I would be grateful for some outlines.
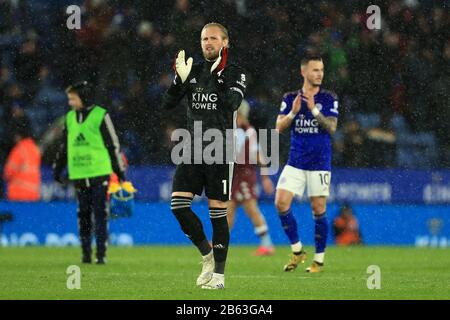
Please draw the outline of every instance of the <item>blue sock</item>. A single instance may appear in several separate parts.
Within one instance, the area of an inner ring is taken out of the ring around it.
[[[316,253],[323,253],[325,250],[327,241],[328,231],[328,223],[326,215],[326,211],[324,213],[318,216],[314,216],[315,228],[315,245]]]
[[[293,214],[291,209],[287,210],[289,211],[283,212],[279,212],[279,217],[281,221],[282,226],[286,234],[289,239],[291,244],[294,244],[299,242],[299,237],[297,229],[297,225],[296,220]]]

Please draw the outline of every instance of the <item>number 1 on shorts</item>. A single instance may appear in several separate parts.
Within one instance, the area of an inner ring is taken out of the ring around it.
[[[224,195],[227,194],[227,180],[223,179],[225,180],[222,180],[223,188],[223,193]]]

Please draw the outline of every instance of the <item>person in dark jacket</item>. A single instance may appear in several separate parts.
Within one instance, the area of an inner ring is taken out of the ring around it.
[[[229,229],[227,219],[227,208],[230,198],[234,164],[229,154],[223,152],[220,156],[216,152],[214,162],[204,158],[204,152],[210,142],[200,141],[209,128],[220,134],[223,142],[222,150],[227,150],[227,132],[236,128],[235,117],[244,95],[246,87],[246,76],[243,70],[235,64],[227,63],[229,38],[227,29],[223,25],[216,23],[209,23],[203,27],[201,34],[201,46],[204,59],[194,64],[192,58],[185,59],[185,51],[181,50],[177,56],[175,64],[176,76],[172,85],[163,96],[163,107],[167,109],[175,108],[186,95],[188,105],[186,109],[187,130],[192,138],[183,146],[183,161],[178,163],[173,182],[171,208],[183,231],[192,241],[203,257],[203,266],[201,274],[197,279],[197,285],[205,289],[224,289],[224,272],[229,242]],[[192,210],[191,205],[194,195],[201,195],[204,190],[208,200],[209,212],[213,228],[212,249],[207,239],[200,220]],[[184,152],[190,148],[191,152]]]

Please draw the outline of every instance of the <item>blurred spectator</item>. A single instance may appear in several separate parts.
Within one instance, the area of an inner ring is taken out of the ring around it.
[[[154,163],[159,164],[163,164],[172,163],[171,156],[172,151],[173,147],[181,142],[176,141],[172,141],[171,137],[173,132],[177,129],[173,124],[169,123],[166,127],[166,129],[162,132],[160,137],[161,141],[161,147],[153,155],[153,159]]]
[[[343,138],[342,161],[342,166],[347,167],[354,167],[354,168],[367,166],[367,158],[365,155],[363,148],[366,141],[366,134],[361,128],[359,123],[355,120],[351,120],[343,124],[342,130],[344,134]]]
[[[14,128],[14,137],[15,145],[8,156],[4,169],[4,177],[7,187],[7,199],[11,201],[38,201],[40,198],[40,192],[41,176],[40,172],[41,158],[40,150],[31,136],[31,132],[29,124],[26,118],[20,118],[15,121]]]
[[[445,168],[450,168],[450,120],[450,96],[449,92],[450,84],[450,38],[443,49],[442,59],[440,63],[441,67],[437,76],[437,79],[431,84],[430,113],[434,116],[428,120],[433,123],[436,136],[440,146],[440,154],[439,154],[441,166]]]
[[[306,0],[265,2],[258,0],[172,0],[132,1],[82,0],[81,30],[66,29],[65,1],[43,6],[35,0],[0,0],[0,146],[0,167],[13,143],[9,128],[11,121],[11,110],[17,107],[23,108],[33,123],[33,133],[39,139],[68,106],[61,99],[64,87],[82,78],[95,84],[97,98],[115,117],[126,117],[118,133],[133,140],[127,147],[134,155],[129,159],[147,163],[164,163],[168,157],[158,158],[166,147],[160,136],[169,126],[168,119],[177,127],[181,126],[182,111],[165,116],[157,108],[164,88],[172,80],[171,63],[177,51],[184,48],[195,61],[200,61],[199,39],[201,27],[209,21],[219,21],[229,28],[231,43],[229,59],[245,66],[249,82],[247,98],[252,106],[251,117],[258,125],[272,127],[283,92],[301,87],[299,72],[299,60],[306,52],[321,51],[325,59],[325,86],[338,93],[341,102],[338,135],[343,138],[338,144],[338,165],[354,167],[375,165],[380,167],[397,165],[395,136],[431,134],[438,144],[433,158],[440,158],[439,167],[450,167],[449,114],[450,21],[447,2],[428,2],[387,0],[380,3],[383,21],[381,31],[368,30],[365,23],[367,3],[359,1],[343,1],[332,0],[312,2]],[[348,115],[354,114],[367,115],[388,113],[406,120],[407,126],[394,133],[386,124],[370,129]]]
[[[362,243],[362,238],[360,233],[358,221],[354,215],[351,206],[348,204],[344,204],[341,208],[338,216],[334,220],[333,224],[333,228],[335,239],[336,244],[340,246],[357,245]]]
[[[161,67],[160,57],[164,56],[163,50],[164,51],[162,35],[156,31],[152,23],[148,21],[143,21],[138,25],[137,37],[135,46],[136,50],[133,50],[134,60],[136,64],[136,72],[137,76],[143,83],[147,84],[155,80],[157,75],[155,71],[159,71]]]
[[[39,74],[43,61],[37,41],[37,35],[33,30],[27,33],[27,37],[15,57],[14,66],[15,75],[18,81],[23,85],[25,94],[26,101],[29,102],[33,99],[37,89],[38,79]]]
[[[382,115],[380,125],[376,127],[369,129],[366,135],[366,141],[362,152],[367,158],[367,166],[374,168],[390,168],[395,166],[396,162],[396,137],[395,133],[390,126],[391,115],[387,113]]]

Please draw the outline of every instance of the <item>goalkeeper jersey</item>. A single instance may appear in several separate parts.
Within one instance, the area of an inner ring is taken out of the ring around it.
[[[227,129],[232,131],[236,127],[235,123],[236,111],[240,106],[246,90],[246,74],[241,68],[233,64],[227,65],[220,75],[212,75],[210,71],[213,62],[204,61],[198,64],[194,64],[188,77],[183,84],[180,78],[176,76],[171,86],[163,96],[163,107],[167,109],[171,109],[179,105],[184,96],[188,102],[183,107],[182,112],[186,112],[186,128],[189,132],[191,136],[191,157],[194,162],[194,138],[201,141],[196,144],[202,146],[201,150],[211,143],[206,137],[202,139],[203,134],[209,129],[219,130],[223,138],[223,154],[222,163],[226,163],[226,160],[233,158],[233,155],[226,155],[227,145],[234,142],[227,138]]]

